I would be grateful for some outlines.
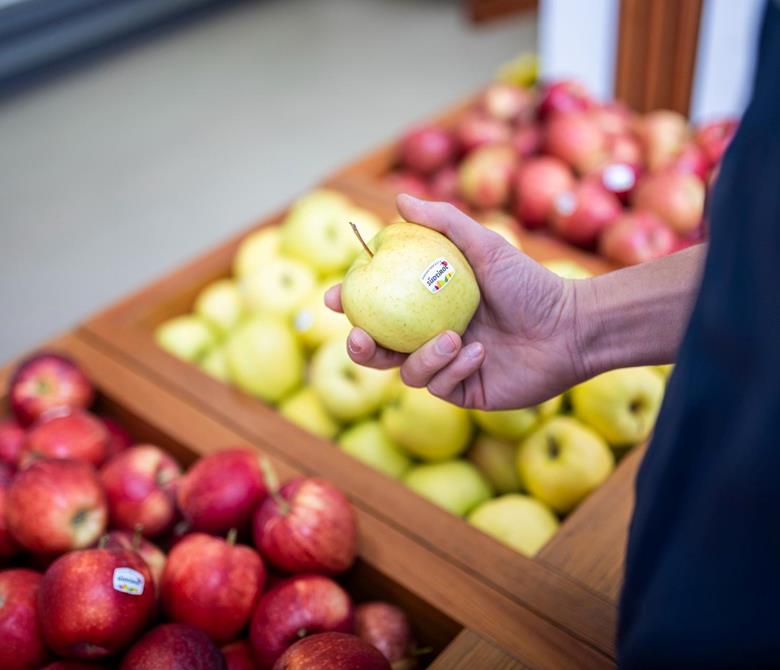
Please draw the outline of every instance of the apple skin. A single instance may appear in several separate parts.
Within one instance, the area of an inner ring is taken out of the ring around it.
[[[391,670],[390,664],[378,649],[354,635],[332,632],[309,636],[296,642],[273,664],[273,670],[358,670]]]
[[[186,536],[173,547],[166,562],[161,585],[161,600],[163,608],[169,620],[194,626],[206,632],[216,643],[221,645],[234,640],[247,623],[265,584],[266,572],[263,562],[254,549],[201,533],[194,533]]]
[[[0,462],[9,464],[15,468],[18,466],[20,456],[26,437],[26,430],[14,419],[5,419],[0,421]]]
[[[7,526],[6,517],[6,508],[7,490],[13,477],[14,471],[12,467],[0,461],[0,566],[9,559],[17,555],[20,551],[20,547],[9,531]]]
[[[109,439],[107,449],[107,459],[128,448],[134,444],[134,440],[127,430],[115,420],[110,417],[101,417],[101,420],[109,434]]]
[[[72,661],[58,660],[44,667],[43,670],[108,670],[107,666],[94,663],[90,663],[78,661]]]
[[[467,155],[460,164],[458,178],[458,192],[468,204],[481,209],[500,208],[508,202],[511,192],[511,186],[517,163],[517,156],[509,144],[495,144],[477,148]]]
[[[94,399],[94,388],[82,369],[69,357],[53,352],[41,352],[22,361],[17,367],[9,383],[9,404],[12,412],[22,426],[27,426],[38,420],[46,412],[54,408],[85,409],[91,405]]]
[[[642,173],[641,169],[637,163],[623,162],[614,162],[610,161],[595,173],[595,179],[599,185],[609,192],[616,196],[623,205],[627,204],[630,200],[636,185]]]
[[[622,208],[618,199],[594,180],[586,180],[576,184],[572,190],[559,194],[554,201],[551,221],[553,230],[564,239],[579,246],[590,248],[595,244],[601,232],[621,214]]]
[[[238,280],[253,273],[258,269],[281,255],[281,232],[278,226],[265,226],[247,235],[241,242],[234,257],[232,266],[233,274]]]
[[[59,656],[85,660],[104,658],[123,650],[140,634],[155,612],[156,601],[152,575],[145,561],[134,552],[121,549],[88,549],[65,554],[55,561],[45,573],[38,592],[37,607],[43,635],[47,645]],[[141,594],[125,593],[113,587],[114,571],[119,568],[129,568],[140,574],[145,581]]]
[[[431,197],[431,193],[425,179],[418,175],[407,170],[396,170],[383,177],[382,182],[388,189],[394,193],[405,193],[421,199],[427,199]]]
[[[437,200],[446,201],[451,201],[457,198],[458,194],[458,170],[453,166],[447,166],[436,172],[431,178],[430,183],[430,195]]]
[[[471,268],[461,251],[445,236],[429,228],[415,224],[403,222],[387,225],[368,244],[374,257],[364,253],[355,260],[342,282],[342,302],[345,312],[351,323],[364,329],[382,346],[407,353],[415,350],[433,337],[446,330],[454,330],[460,334],[464,332],[479,304],[479,288]],[[420,277],[439,259],[444,259],[454,273],[446,284],[436,291],[437,283],[427,287]]]
[[[640,179],[632,199],[632,206],[637,209],[645,210],[654,213],[668,224],[679,234],[686,235],[696,230],[701,223],[704,210],[705,188],[701,180],[692,175],[673,171],[665,171],[646,175]]]
[[[316,286],[317,279],[311,268],[303,261],[285,257],[280,257],[259,268],[253,273],[242,278],[240,286],[241,298],[250,313],[274,316],[283,319],[287,319],[296,313],[306,300]],[[226,332],[233,330],[235,326],[224,331]],[[345,260],[348,265],[350,259]]]
[[[578,82],[570,80],[559,80],[548,83],[543,87],[537,113],[542,120],[556,113],[566,113],[586,110],[591,107],[593,103],[585,87]]]
[[[105,535],[105,549],[121,549],[134,552],[145,561],[152,575],[156,592],[158,596],[166,561],[166,555],[159,547],[141,536],[136,537],[134,533],[120,530],[113,530]]]
[[[496,144],[504,144],[510,141],[512,132],[510,125],[506,123],[477,112],[466,113],[455,128],[456,137],[465,152],[469,153],[480,147]]]
[[[544,146],[547,153],[564,161],[580,174],[586,174],[601,166],[608,159],[608,149],[605,135],[596,122],[586,113],[569,113],[554,115],[547,125],[545,133]]]
[[[572,189],[574,185],[574,177],[567,165],[558,159],[550,156],[542,156],[525,161],[519,168],[515,180],[514,186],[515,198],[513,209],[514,213],[525,226],[532,229],[544,227],[547,223],[557,196]]]
[[[597,104],[588,110],[588,115],[596,124],[609,138],[623,136],[631,134],[634,121],[633,114],[631,110],[623,104],[619,102],[612,102],[605,104]]]
[[[241,294],[236,282],[232,279],[223,278],[212,282],[203,288],[196,298],[192,310],[211,325],[219,334],[225,334],[234,328],[244,316],[245,308]]]
[[[345,495],[327,481],[312,477],[302,477],[290,481],[279,489],[278,494],[267,497],[254,514],[253,529],[254,543],[264,557],[274,566],[288,573],[313,572],[323,574],[335,575],[345,571],[353,564],[357,553],[357,526],[351,506]]]
[[[492,496],[492,490],[487,480],[472,463],[462,460],[452,460],[444,462],[420,465],[412,468],[404,477],[404,482],[413,490],[428,500],[454,514],[464,516],[472,509]]]
[[[7,490],[6,507],[6,520],[9,530],[16,541],[30,551],[45,554],[55,554],[92,545],[105,530],[108,517],[107,503],[101,484],[92,466],[81,461],[63,460],[38,460],[16,475]]]
[[[226,663],[226,670],[255,670],[255,665],[251,647],[248,641],[240,640],[224,646],[221,650]]]
[[[639,117],[634,125],[635,132],[643,146],[646,164],[651,172],[657,171],[667,166],[681,150],[690,135],[687,120],[681,113],[669,110],[656,110]]]
[[[324,280],[316,286],[294,316],[293,323],[296,333],[307,349],[314,350],[328,340],[338,337],[345,341],[351,328],[349,321],[344,315],[329,309],[324,303],[323,296],[330,287],[340,282],[343,277],[335,276]]]
[[[561,277],[568,279],[586,279],[594,276],[589,270],[577,262],[567,259],[552,259],[541,263],[544,267]]]
[[[106,493],[112,527],[122,529],[134,529],[141,525],[144,536],[155,537],[170,529],[176,519],[175,492],[182,471],[176,461],[159,447],[147,444],[134,446],[118,454],[104,465],[99,474]]]
[[[599,254],[618,263],[626,265],[637,264],[667,255],[673,252],[678,237],[663,221],[651,213],[638,210],[632,210],[623,213],[603,231],[599,241]]]
[[[414,645],[410,623],[406,614],[403,610],[387,602],[375,601],[358,605],[355,610],[355,634],[364,641],[377,648],[391,664],[413,658],[412,654]]]
[[[405,133],[401,139],[399,150],[401,163],[406,167],[418,173],[428,175],[454,162],[458,149],[455,137],[448,131],[435,125],[423,125],[411,129]]]
[[[349,595],[338,584],[328,577],[316,575],[300,575],[283,581],[262,596],[250,622],[250,640],[259,670],[270,670],[275,662],[293,642],[306,635],[324,632],[334,632],[351,633],[354,625],[354,611]]]
[[[394,441],[390,438],[377,420],[365,420],[349,427],[339,436],[338,441],[341,450],[367,465],[394,478],[399,478],[411,467],[411,460]]]
[[[339,432],[341,426],[328,412],[317,394],[312,388],[307,386],[301,389],[281,402],[278,409],[280,414],[293,423],[313,434],[328,439],[334,439]]]
[[[484,91],[481,96],[480,107],[487,116],[504,122],[513,123],[530,122],[534,116],[535,100],[535,94],[533,90],[501,82],[492,82]]]
[[[517,448],[517,443],[500,439],[487,434],[480,434],[465,456],[474,464],[488,481],[493,489],[498,494],[502,494],[520,491],[522,486],[515,464]]]
[[[533,407],[519,409],[495,411],[488,411],[472,410],[472,415],[477,425],[490,434],[498,438],[506,440],[518,440],[526,435],[541,421],[559,412],[562,405],[562,396],[556,396]]]
[[[187,314],[171,318],[159,325],[154,332],[154,338],[157,345],[173,356],[187,362],[196,363],[202,360],[207,353],[213,348],[217,340],[216,334],[208,322],[195,314]]]
[[[738,127],[739,120],[735,118],[729,118],[721,120],[705,123],[695,130],[695,141],[702,148],[712,168],[720,162]]]
[[[688,141],[681,149],[679,154],[673,158],[668,167],[669,170],[693,175],[697,177],[704,183],[706,183],[710,169],[710,163],[703,149],[692,141]]]
[[[32,570],[20,568],[0,571],[0,666],[5,670],[27,670],[33,668],[39,668],[45,663],[48,656],[37,615],[36,605],[37,595],[43,578],[41,574]]]
[[[542,147],[544,138],[542,129],[537,124],[529,124],[520,127],[512,134],[511,144],[516,153],[522,160],[538,154]]]
[[[121,663],[120,670],[227,670],[226,662],[220,650],[203,631],[185,624],[169,623],[154,627],[144,635],[128,650]]]
[[[484,502],[469,514],[468,522],[518,552],[530,557],[534,556],[555,533],[559,526],[558,518],[544,503],[529,496],[513,493]]]
[[[42,418],[32,426],[28,432],[20,458],[20,465],[23,469],[36,460],[44,458],[82,460],[98,467],[102,464],[107,455],[110,436],[102,421],[91,413],[83,410],[65,411],[69,412],[58,416],[50,413]]]
[[[222,535],[226,534],[231,528],[237,528],[239,532],[247,528],[258,505],[268,495],[263,472],[264,456],[256,450],[245,448],[231,448],[207,456],[197,461],[180,480],[177,490],[177,501],[184,518],[190,523],[193,530]]]

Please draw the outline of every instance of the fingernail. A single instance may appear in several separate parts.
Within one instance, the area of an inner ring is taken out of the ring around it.
[[[437,339],[435,345],[436,352],[441,355],[449,355],[455,352],[457,348],[457,344],[452,336],[447,333],[442,333]]]
[[[483,351],[483,346],[478,341],[467,346],[464,353],[468,358],[473,360],[478,359],[482,355]]]
[[[350,338],[347,342],[349,352],[356,355],[362,353],[362,348],[358,345]]]

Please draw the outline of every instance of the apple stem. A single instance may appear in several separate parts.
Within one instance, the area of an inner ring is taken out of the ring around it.
[[[228,532],[226,538],[226,542],[230,545],[235,545],[237,537],[237,528],[231,528]]]
[[[354,233],[360,242],[367,254],[371,257],[374,255],[362,237],[357,227],[353,222],[349,222],[350,227],[351,226]]]
[[[279,487],[278,478],[270,462],[267,457],[263,456],[260,459],[260,465],[263,475],[265,485],[269,493],[274,500],[281,514],[285,515],[291,510],[288,502],[279,492]]]
[[[415,647],[411,652],[412,656],[416,657],[432,653],[433,649],[430,645],[425,647]]]
[[[132,540],[132,549],[137,552],[140,547],[141,540],[143,531],[143,524],[139,523],[134,526],[134,532]]]
[[[301,628],[297,631],[297,635],[299,639],[305,638],[308,633],[308,632],[305,628]]]
[[[97,547],[98,547],[98,549],[104,549],[107,545],[110,539],[108,535],[106,534],[105,534],[100,537]]]

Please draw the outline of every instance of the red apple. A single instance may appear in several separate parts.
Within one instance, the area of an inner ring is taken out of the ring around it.
[[[470,152],[479,147],[487,145],[507,143],[510,139],[512,130],[509,124],[486,116],[478,112],[472,112],[467,114],[460,120],[455,129],[456,135],[460,144],[466,152]]]
[[[478,148],[468,155],[461,163],[459,167],[459,194],[471,205],[478,208],[496,208],[501,207],[509,201],[511,186],[517,163],[517,159],[515,153],[509,145],[491,145]]]
[[[26,467],[35,460],[44,458],[84,460],[98,468],[106,458],[110,436],[102,422],[95,416],[84,410],[65,410],[63,414],[54,415],[51,411],[30,428],[20,458],[20,467]]]
[[[666,171],[658,173],[646,175],[639,180],[632,199],[632,205],[636,208],[654,213],[666,222],[678,233],[684,235],[691,233],[700,225],[703,215],[705,196],[705,188],[701,180],[692,175],[671,171]]]
[[[551,213],[554,200],[558,195],[571,189],[574,184],[574,178],[569,168],[561,161],[553,157],[543,156],[528,160],[519,167],[514,186],[515,194],[514,213],[527,228],[537,228],[545,226]]]
[[[626,163],[634,166],[639,172],[643,165],[643,158],[641,146],[639,142],[633,135],[624,134],[607,137],[607,163]]]
[[[107,459],[130,447],[135,443],[129,432],[115,420],[109,417],[100,417],[110,436],[107,451]]]
[[[457,152],[457,143],[451,132],[435,125],[423,125],[412,129],[406,132],[401,139],[400,146],[400,159],[403,166],[415,172],[422,174],[431,174],[451,163],[455,160]]]
[[[164,610],[170,620],[195,626],[204,631],[219,645],[233,640],[246,625],[264,586],[266,575],[264,564],[256,551],[252,548],[235,544],[235,531],[228,540],[199,533],[190,534],[175,545],[168,557],[162,579],[161,597]]]
[[[42,670],[108,670],[107,666],[77,661],[67,661],[59,660],[61,661],[56,661],[46,666]]]
[[[674,157],[679,154],[688,139],[689,133],[688,123],[685,117],[677,112],[669,110],[657,110],[644,115],[635,122],[635,131],[644,149],[646,163],[650,171],[657,171],[671,163]]]
[[[500,82],[494,82],[489,85],[483,93],[481,99],[481,107],[488,116],[504,122],[530,121],[535,111],[535,95],[532,90]]]
[[[414,659],[413,652],[414,643],[408,618],[403,610],[389,603],[383,602],[369,602],[357,606],[355,613],[355,633],[362,639],[377,648],[391,664],[402,661]]]
[[[695,141],[703,150],[712,167],[719,163],[722,157],[736,132],[739,123],[738,119],[730,118],[704,124],[695,130]]]
[[[7,489],[13,477],[13,471],[12,467],[3,462],[0,462],[0,563],[15,556],[20,551],[20,547],[7,528],[6,515],[6,509]]]
[[[85,660],[103,658],[121,651],[135,639],[148,623],[155,610],[155,597],[151,573],[146,563],[134,552],[121,549],[107,549],[99,548],[71,552],[58,558],[45,573],[38,595],[38,614],[46,644],[60,656]]]
[[[189,625],[172,623],[160,625],[149,631],[129,649],[121,663],[120,670],[227,670],[225,659],[220,651],[203,631]]]
[[[587,112],[590,117],[608,138],[619,136],[624,136],[630,133],[633,123],[633,114],[626,106],[618,102],[612,102],[605,104],[595,105]]]
[[[0,570],[0,668],[7,670],[26,670],[30,668],[39,668],[45,663],[48,653],[45,647],[36,611],[36,600],[42,578],[42,574],[26,569]]]
[[[618,197],[621,202],[626,204],[629,200],[634,188],[638,181],[640,174],[639,168],[635,165],[628,163],[615,162],[615,163],[610,162],[595,174],[595,178],[603,188]]]
[[[452,166],[447,166],[433,175],[430,182],[430,194],[435,200],[450,201],[457,198],[458,188],[458,174],[457,169]]]
[[[193,529],[216,534],[226,534],[232,527],[242,530],[248,527],[256,507],[267,495],[263,472],[264,456],[256,450],[247,448],[231,448],[205,457],[196,462],[181,479],[177,491],[177,499],[180,510]]]
[[[543,142],[543,134],[541,128],[535,124],[528,124],[518,128],[512,136],[511,143],[518,156],[523,160],[539,153]]]
[[[587,90],[579,82],[568,80],[548,82],[543,88],[537,114],[543,119],[556,113],[582,111],[591,107],[593,103]]]
[[[38,419],[47,411],[54,408],[85,409],[90,406],[94,398],[94,390],[89,380],[76,363],[69,358],[53,352],[43,352],[27,358],[18,366],[9,384],[9,400],[12,412],[22,425],[29,425]]]
[[[383,182],[388,189],[395,193],[405,193],[421,199],[426,199],[430,197],[428,186],[423,178],[409,171],[395,171],[388,174],[383,178]]]
[[[247,641],[241,640],[224,646],[221,650],[226,662],[227,670],[255,670],[255,665],[251,647]]]
[[[16,467],[23,447],[26,436],[26,431],[18,422],[13,419],[0,420],[0,461]]]
[[[704,183],[706,183],[710,168],[710,164],[705,153],[701,147],[693,142],[687,142],[683,147],[678,155],[674,157],[668,167],[669,170],[695,175]]]
[[[286,572],[294,573],[313,572],[327,574],[338,574],[349,568],[355,560],[357,549],[357,528],[351,505],[343,494],[328,482],[318,478],[300,477],[286,484],[275,494],[266,498],[255,514],[253,526],[254,542],[265,558],[274,566]]]
[[[88,463],[68,460],[39,460],[15,476],[7,491],[6,506],[6,522],[13,537],[24,547],[32,552],[54,554],[90,546],[99,538],[106,528],[108,512],[104,493],[94,469]]]
[[[637,264],[667,255],[674,250],[677,238],[673,231],[661,220],[652,213],[635,210],[625,212],[603,231],[599,241],[599,253],[609,259],[625,265]]]
[[[622,208],[617,197],[605,189],[594,180],[586,180],[575,185],[572,190],[559,194],[553,203],[552,224],[553,230],[564,239],[572,243],[585,247],[594,245],[600,233],[620,215]]]
[[[557,114],[551,118],[546,127],[544,142],[544,147],[547,153],[564,161],[581,174],[591,172],[605,163],[609,156],[606,137],[598,125],[586,112],[573,112],[564,114]]]
[[[168,454],[158,447],[146,444],[132,447],[119,453],[104,465],[100,472],[100,479],[105,489],[109,508],[111,526],[122,529],[133,529],[140,526],[144,535],[150,537],[158,536],[171,528],[176,518],[176,506],[175,501],[176,489],[181,473],[178,463]]]
[[[282,582],[261,597],[250,624],[250,640],[258,667],[262,670],[269,670],[275,662],[293,642],[308,635],[323,632],[351,632],[353,628],[353,608],[348,594],[331,578],[315,575],[304,575],[291,578]]]
[[[327,632],[304,638],[292,645],[273,665],[274,670],[392,670],[389,662],[376,648],[354,635],[332,632]]]
[[[131,533],[127,531],[115,530],[108,533],[105,537],[104,548],[109,549],[122,549],[135,552],[145,561],[151,572],[156,592],[159,593],[163,573],[166,562],[166,555],[159,547],[142,537],[140,532]]]

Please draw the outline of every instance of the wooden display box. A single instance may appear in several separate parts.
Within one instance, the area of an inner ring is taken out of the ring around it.
[[[409,613],[419,645],[433,650],[420,659],[425,666],[439,670],[472,670],[478,668],[507,670],[569,668],[613,668],[610,658],[578,639],[572,638],[546,619],[520,605],[508,595],[491,589],[471,571],[464,571],[442,557],[435,548],[416,542],[388,519],[376,517],[350,492],[359,528],[359,557],[355,566],[341,579],[357,600],[381,599],[396,603]],[[119,420],[137,441],[156,444],[172,453],[185,467],[199,457],[235,445],[257,446],[265,452],[281,480],[320,471],[312,463],[300,468],[293,460],[202,410],[199,404],[167,389],[119,357],[80,334],[67,335],[49,343],[43,348],[59,351],[78,361],[98,390],[97,412]],[[0,416],[7,406],[6,389],[13,365],[0,369]],[[363,477],[362,466],[351,461],[355,478]]]
[[[565,520],[557,534],[535,559],[524,557],[410,491],[402,484],[366,467],[321,438],[309,434],[281,417],[273,408],[202,373],[199,369],[166,353],[153,342],[153,329],[166,319],[189,311],[198,292],[209,282],[229,275],[232,257],[243,236],[261,226],[279,224],[284,214],[276,214],[90,319],[79,329],[82,337],[217,420],[295,468],[325,476],[347,492],[358,507],[394,536],[382,539],[390,554],[403,563],[409,560],[395,545],[404,536],[416,552],[437,557],[488,590],[488,602],[481,602],[460,592],[454,584],[442,593],[449,615],[489,636],[532,667],[579,667],[579,661],[553,662],[550,654],[571,653],[548,639],[535,641],[548,649],[542,656],[528,657],[527,640],[515,633],[529,622],[547,627],[544,636],[565,629],[581,655],[586,647],[591,655],[588,667],[610,666],[614,657],[614,635],[626,531],[632,503],[632,483],[640,455],[638,449],[623,460],[612,477]],[[527,250],[541,260],[574,256],[557,245],[539,244]],[[359,205],[372,207],[381,216],[389,218],[393,209],[356,192],[347,194]],[[420,589],[425,592],[426,575],[416,567],[402,568]],[[593,257],[585,263],[593,272],[604,271],[605,266]]]

